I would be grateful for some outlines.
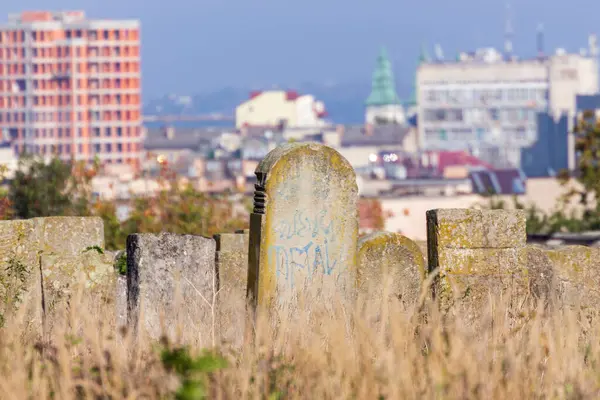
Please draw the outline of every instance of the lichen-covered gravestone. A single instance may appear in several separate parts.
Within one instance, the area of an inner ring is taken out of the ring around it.
[[[0,257],[2,261],[0,268],[0,297],[5,299],[0,306],[0,315],[5,314],[8,305],[12,307],[15,300],[26,305],[27,309],[25,314],[24,329],[38,334],[42,332],[42,320],[47,321],[49,326],[56,321],[54,312],[64,310],[67,304],[65,300],[79,281],[90,287],[99,282],[106,282],[110,279],[112,268],[110,263],[103,263],[100,256],[91,255],[92,262],[84,252],[89,248],[102,249],[104,245],[104,232],[102,219],[93,217],[47,217],[27,220],[0,222]]]
[[[44,308],[47,334],[51,334],[55,327],[61,325],[68,314],[68,306],[72,297],[77,294],[87,296],[90,303],[100,308],[89,312],[100,312],[101,298],[106,298],[114,283],[114,274],[113,261],[109,254],[104,252],[104,227],[102,219],[97,217],[47,217],[33,219],[38,234],[40,245],[40,265],[42,273],[42,288],[44,296]]]
[[[440,209],[427,211],[429,270],[439,269],[439,278],[434,286],[434,294],[439,301],[443,311],[461,316],[468,321],[474,322],[480,320],[483,313],[489,311],[489,300],[492,295],[504,294],[508,301],[528,295],[530,285],[527,269],[527,261],[528,255],[526,247],[525,212],[517,210]]]
[[[315,311],[318,307],[325,311],[331,311],[338,306],[352,306],[356,291],[356,254],[358,223],[357,216],[357,187],[355,174],[348,161],[332,148],[323,145],[311,143],[299,144],[295,143],[279,147],[269,153],[256,169],[257,182],[254,199],[254,209],[250,219],[248,291],[254,305],[267,307],[271,314],[290,315]]]
[[[38,262],[39,240],[33,220],[15,220],[13,221],[0,221],[0,327],[21,306],[27,307],[24,313],[24,324],[28,326],[36,332],[41,325],[42,318],[41,301],[42,295]],[[23,326],[23,330],[29,330],[27,326]]]
[[[581,246],[569,246],[558,249],[545,251],[552,264],[554,277],[553,284],[553,294],[556,298],[558,307],[566,307],[581,311],[589,318],[597,318],[600,311],[600,294],[598,290],[600,286],[600,249]]]
[[[404,307],[411,307],[417,302],[421,293],[421,285],[425,277],[426,269],[423,255],[418,245],[414,242],[401,234],[386,232],[377,232],[361,238],[358,245],[358,263],[359,291],[361,295],[365,295],[368,303],[374,303],[375,307],[379,307],[382,293],[387,293],[391,298],[399,300]]]
[[[219,286],[218,307],[220,340],[228,344],[238,346],[242,345],[246,319],[246,293],[247,287],[248,253],[249,233],[245,231],[234,233],[227,233],[215,235],[217,247],[216,259],[219,276]]]
[[[214,239],[191,235],[181,235],[169,233],[159,234],[138,234],[130,235],[127,240],[127,285],[128,311],[127,316],[129,325],[138,334],[148,335],[151,339],[159,339],[163,334],[171,339],[185,339],[200,346],[211,345],[217,333],[217,309],[218,279],[215,268],[215,251],[216,247]]]

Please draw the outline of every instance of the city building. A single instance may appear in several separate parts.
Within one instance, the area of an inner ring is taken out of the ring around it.
[[[540,43],[538,58],[519,59],[510,55],[502,54],[494,49],[484,49],[471,54],[460,54],[456,61],[435,60],[421,63],[417,71],[418,123],[421,145],[426,149],[471,149],[475,154],[496,166],[520,166],[521,149],[532,145],[537,139],[538,125],[537,113],[547,113],[553,117],[563,114],[574,116],[576,109],[576,95],[597,94],[599,87],[597,52],[595,37],[591,36],[588,50],[583,50],[578,54],[569,54],[560,48],[552,55],[545,56]]]
[[[102,163],[128,164],[137,168],[140,162],[141,144],[140,29],[139,21],[132,20],[87,20],[83,11],[53,12],[40,11],[8,16],[8,22],[0,23],[0,129],[10,135],[13,148],[19,155],[23,152],[42,155],[56,154],[63,159],[91,161],[97,157]]]
[[[377,59],[376,67],[373,73],[371,92],[366,101],[366,111],[365,120],[367,124],[403,124],[406,118],[404,109],[396,92],[395,82],[391,64],[386,51],[383,47]]]
[[[244,127],[282,127],[298,128],[305,127],[310,128],[323,126],[327,124],[324,119],[327,115],[324,104],[316,99],[311,95],[301,95],[294,91],[273,90],[269,91],[255,91],[250,94],[250,98],[238,106],[235,112],[236,126],[239,130]]]
[[[583,113],[587,111],[595,113],[597,119],[600,114],[600,94],[593,95],[580,95],[576,96],[575,114],[562,113],[558,115],[552,115],[548,113],[538,113],[538,138],[530,147],[522,149],[522,169],[528,177],[555,177],[562,171],[572,171],[576,166],[577,158],[573,142],[574,134],[573,129],[578,119],[583,117]]]

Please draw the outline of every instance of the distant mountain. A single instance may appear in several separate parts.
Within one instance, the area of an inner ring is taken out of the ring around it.
[[[168,95],[148,101],[144,106],[144,113],[150,115],[193,115],[213,113],[219,113],[229,115],[233,115],[236,106],[247,99],[252,89],[240,88],[225,88],[214,92],[192,95],[193,96]],[[364,102],[370,92],[370,83],[351,83],[335,84],[303,83],[295,86],[283,87],[281,89],[291,89],[303,94],[312,94],[319,100],[323,101],[329,114],[329,119],[335,123],[348,124],[358,124],[364,122]],[[404,88],[398,91],[402,99],[410,94],[410,88]]]

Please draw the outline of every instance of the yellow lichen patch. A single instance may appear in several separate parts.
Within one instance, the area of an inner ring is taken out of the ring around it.
[[[442,209],[436,210],[437,236],[438,246],[449,248],[503,248],[524,247],[526,240],[525,222],[526,220],[524,212],[499,210],[486,211],[467,209]]]

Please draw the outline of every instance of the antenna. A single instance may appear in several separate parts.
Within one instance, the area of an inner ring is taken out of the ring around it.
[[[444,57],[442,48],[440,44],[436,44],[435,47],[435,56],[437,61],[443,61]]]
[[[542,23],[539,23],[537,29],[537,47],[538,57],[540,58],[544,58],[545,54],[544,53],[544,38],[545,40],[544,33],[544,27]]]
[[[597,58],[598,56],[598,52],[597,37],[595,34],[591,34],[588,39],[589,51],[591,57],[593,58]]]
[[[513,47],[512,39],[513,37],[513,32],[511,6],[507,2],[506,9],[505,32],[505,39],[504,46],[505,58],[508,60],[512,59]]]

